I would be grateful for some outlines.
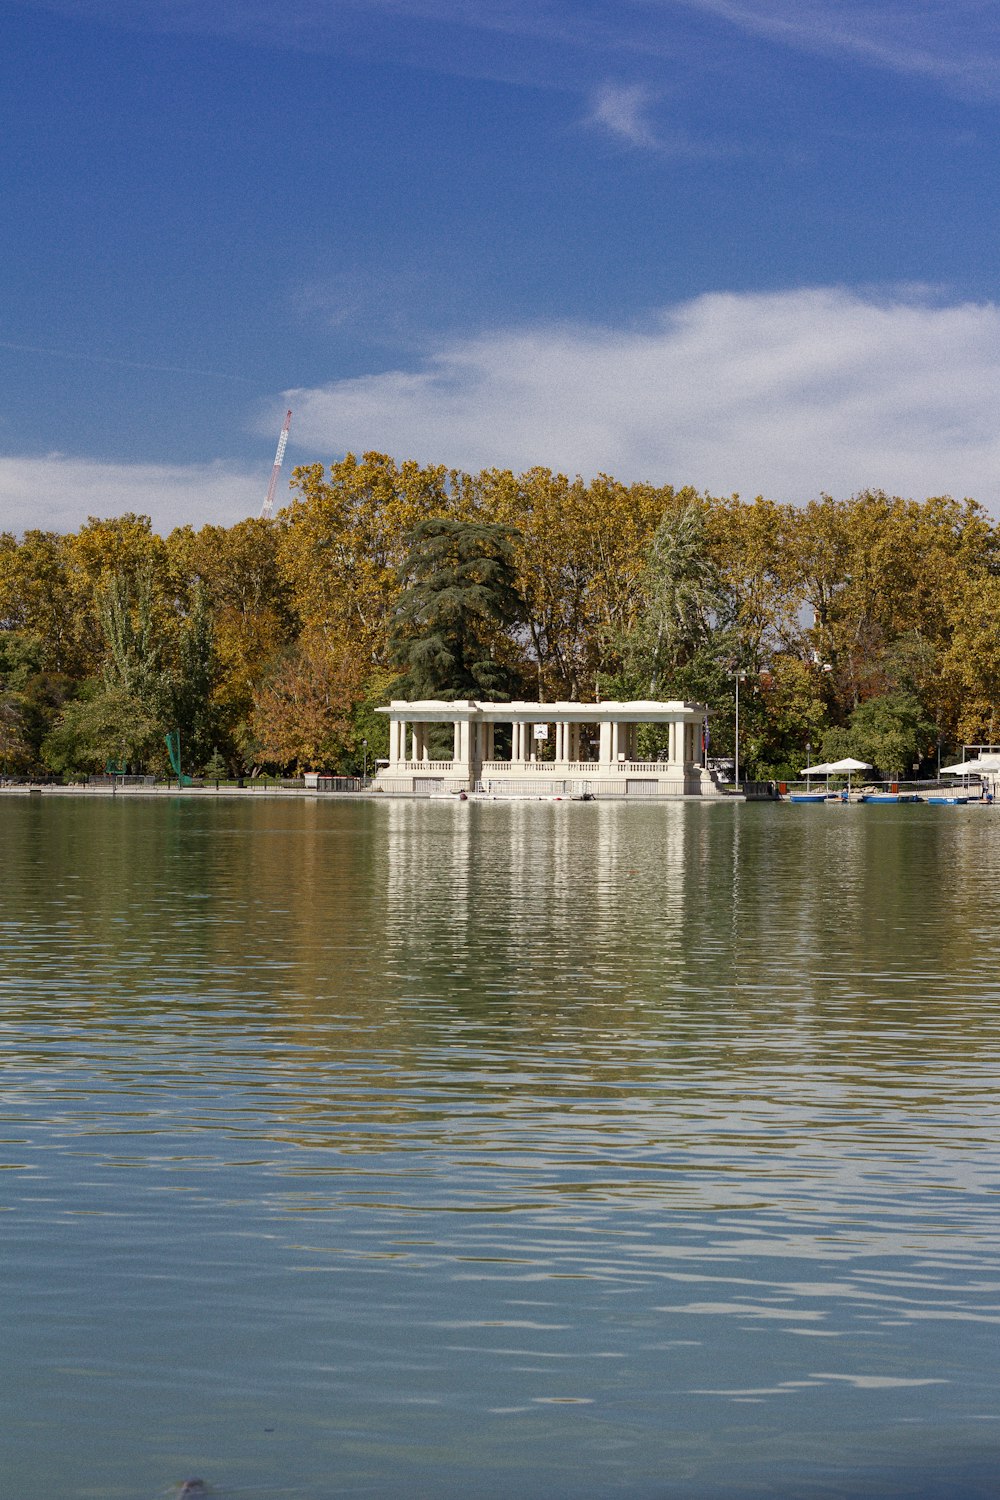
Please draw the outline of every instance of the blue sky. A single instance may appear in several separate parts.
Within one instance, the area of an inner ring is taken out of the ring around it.
[[[993,0],[494,0],[0,0],[2,314],[0,318],[0,527],[77,526],[88,514],[143,509],[160,525],[233,519],[259,511],[285,406],[295,411],[286,468],[369,448],[464,467],[538,465],[796,501],[878,485],[901,494],[968,493],[1000,511],[1000,196],[996,190],[1000,112],[1000,9]]]

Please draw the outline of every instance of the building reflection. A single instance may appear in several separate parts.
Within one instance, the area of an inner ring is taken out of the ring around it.
[[[168,1061],[174,1086],[196,1091],[211,1080],[279,1102],[285,1132],[304,1143],[366,1150],[375,1135],[450,1115],[457,1106],[538,1108],[540,1098],[620,1100],[639,1114],[673,1102],[696,1111],[699,1091],[762,1098],[796,1077],[804,1090],[868,1100],[882,1060],[933,1090],[946,1069],[993,1060],[996,987],[992,949],[1000,896],[994,814],[976,811],[945,823],[935,811],[666,804],[646,808],[609,803],[469,803],[406,799],[367,803],[320,800],[6,803],[1,809],[5,841],[3,1014],[36,1061],[46,1059],[53,1035],[78,1037],[89,1067],[112,1074],[129,1048]]]

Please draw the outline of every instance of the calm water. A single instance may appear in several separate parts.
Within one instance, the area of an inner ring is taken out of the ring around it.
[[[0,1485],[13,1500],[150,1500],[195,1473],[226,1495],[596,1500],[600,1497],[968,1497],[1000,1494],[1000,982],[1000,813],[973,809],[678,805],[62,801],[0,801],[0,1043],[3,1049]]]

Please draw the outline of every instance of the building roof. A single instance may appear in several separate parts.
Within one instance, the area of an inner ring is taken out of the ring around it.
[[[591,703],[565,701],[557,702],[530,702],[518,700],[499,702],[459,699],[455,700],[394,700],[387,706],[377,708],[377,712],[413,722],[458,721],[468,719],[480,719],[487,722],[578,722],[582,723],[621,722],[651,723],[676,721],[701,722],[707,710],[703,704],[678,700],[638,700]]]

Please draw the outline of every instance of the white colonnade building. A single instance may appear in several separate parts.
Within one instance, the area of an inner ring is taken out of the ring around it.
[[[413,702],[397,700],[377,711],[389,717],[390,746],[388,763],[380,763],[373,789],[396,793],[423,794],[479,790],[498,795],[688,796],[721,795],[715,777],[702,767],[702,733],[707,711],[703,704],[677,701],[575,702],[543,703],[424,700]],[[646,762],[638,757],[638,726],[645,724],[666,726],[666,758]],[[497,738],[503,740],[504,756],[497,759]],[[433,735],[439,758],[430,758]]]

